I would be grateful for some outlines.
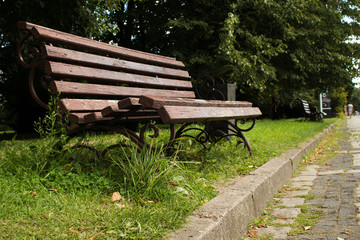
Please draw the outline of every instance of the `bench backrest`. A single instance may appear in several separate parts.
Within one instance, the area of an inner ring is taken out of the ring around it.
[[[302,100],[300,99],[301,102],[303,106],[303,108],[306,114],[311,114],[310,106],[309,105],[307,101],[306,100]]]
[[[21,29],[27,30],[37,39],[44,42],[41,48],[42,63],[45,67],[46,75],[51,77],[50,89],[54,93],[61,92],[62,98],[81,99],[122,99],[126,97],[139,97],[143,95],[153,96],[195,98],[195,95],[189,74],[185,69],[184,63],[173,58],[139,51],[112,45],[89,39],[58,31],[26,22],[19,22],[17,26]]]

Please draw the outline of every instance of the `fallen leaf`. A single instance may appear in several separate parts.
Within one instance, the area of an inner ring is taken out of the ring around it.
[[[41,214],[43,217],[48,218],[49,218],[48,214]]]
[[[127,207],[123,204],[121,204],[115,203],[116,206],[122,209],[125,208]]]
[[[203,200],[204,204],[208,202],[210,200]]]
[[[74,233],[78,234],[79,232],[73,229],[75,228],[73,226],[69,228],[69,233]]]
[[[70,162],[69,164],[65,164],[63,167],[64,169],[72,166],[72,164]]]
[[[311,229],[313,227],[309,226],[305,226],[304,229],[305,231],[306,229],[306,231]]]
[[[48,191],[58,192],[58,190],[53,188],[49,188],[51,189],[48,189]]]
[[[111,201],[114,202],[122,200],[122,197],[119,192],[114,192],[112,195]]]
[[[94,237],[92,237],[87,240],[94,240]]]
[[[149,200],[148,203],[155,203],[155,201],[151,200]]]
[[[32,197],[36,196],[37,195],[36,191],[34,191],[29,195]]]
[[[249,229],[249,233],[253,236],[257,236],[257,232],[250,230]]]

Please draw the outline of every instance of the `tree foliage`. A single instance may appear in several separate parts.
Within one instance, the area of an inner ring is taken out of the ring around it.
[[[112,11],[107,20],[112,26],[118,26],[119,32],[109,32],[101,37],[105,40],[117,42],[121,45],[177,57],[184,62],[195,80],[203,74],[223,65],[234,65],[234,72],[226,81],[236,83],[240,90],[239,96],[245,96],[269,111],[275,110],[280,106],[288,103],[307,92],[314,96],[323,91],[344,87],[345,91],[351,91],[353,86],[351,80],[358,74],[354,65],[359,54],[359,44],[348,41],[351,36],[359,36],[359,1],[319,0],[238,0],[227,1],[211,0],[206,1],[202,0],[144,1],[140,2],[131,0],[125,2],[119,10]],[[345,16],[353,21],[343,21]]]
[[[322,91],[336,92],[340,89],[345,92],[351,92],[353,85],[351,80],[359,74],[356,67],[359,57],[359,44],[350,40],[360,37],[360,0],[159,0],[153,1],[125,0],[3,0],[0,3],[0,90],[2,106],[6,108],[8,116],[22,120],[31,126],[32,122],[35,104],[27,93],[26,75],[19,65],[14,53],[20,34],[16,27],[16,22],[20,20],[28,21],[63,31],[94,38],[107,42],[111,41],[123,46],[175,57],[184,62],[194,80],[205,73],[224,65],[232,65],[234,70],[225,80],[238,85],[238,97],[251,101],[260,106],[265,114],[270,114],[287,105],[300,96],[307,96],[313,99]]]
[[[106,20],[110,25],[117,27],[117,32],[111,31],[103,35],[101,39],[105,41],[113,41],[122,46],[128,47],[175,57],[183,61],[194,77],[211,69],[219,66],[218,50],[219,42],[219,35],[224,21],[230,8],[230,0],[177,0],[167,1],[163,0],[153,1],[140,1],[130,0],[123,3],[119,10],[111,11]]]
[[[225,22],[220,49],[229,61],[238,67],[233,80],[246,79],[245,83],[240,81],[240,85],[245,89],[249,87],[256,90],[262,98],[263,104],[267,102],[275,102],[275,106],[281,103],[287,103],[303,92],[314,90],[319,92],[340,87],[351,89],[352,85],[351,79],[356,76],[357,72],[354,66],[354,59],[358,58],[358,45],[347,41],[351,35],[359,36],[359,26],[356,22],[348,23],[342,19],[346,15],[354,19],[360,14],[354,7],[359,5],[357,1],[333,1],[299,0],[294,1],[282,0],[273,1],[269,0],[242,0],[232,4],[232,10]]]

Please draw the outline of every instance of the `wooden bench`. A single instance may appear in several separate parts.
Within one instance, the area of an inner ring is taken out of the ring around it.
[[[70,134],[85,130],[101,129],[120,133],[128,137],[141,147],[146,143],[144,135],[145,130],[150,128],[155,131],[154,136],[157,137],[157,128],[152,120],[170,125],[171,133],[169,143],[187,134],[190,124],[208,121],[237,119],[236,124],[231,123],[232,135],[237,136],[242,143],[251,151],[250,145],[242,132],[251,130],[255,123],[255,117],[261,116],[261,111],[249,102],[243,101],[216,101],[196,99],[190,77],[183,63],[173,58],[139,51],[112,45],[55,30],[27,22],[19,22],[17,28],[28,31],[18,44],[18,56],[23,66],[30,69],[29,80],[30,91],[35,101],[45,108],[47,107],[46,101],[42,100],[39,96],[36,84],[40,83],[45,89],[50,88],[53,94],[62,93],[59,103],[61,115],[69,112],[70,125],[69,130]],[[215,142],[220,139],[211,139],[203,129],[198,128],[199,134],[194,138],[205,146],[206,142]],[[253,123],[246,129],[241,129],[238,125],[246,118],[252,119]],[[146,125],[137,132],[131,126],[145,121]],[[26,47],[31,42],[38,42],[37,47],[32,49]],[[36,78],[38,72],[42,70],[46,73]],[[26,55],[26,49],[32,53]],[[178,129],[175,124],[182,124]]]
[[[310,120],[311,121],[320,121],[322,120],[324,115],[326,115],[326,113],[320,111],[316,108],[309,105],[309,104],[306,100],[300,99],[298,100],[301,102],[302,108],[304,112],[304,116]]]

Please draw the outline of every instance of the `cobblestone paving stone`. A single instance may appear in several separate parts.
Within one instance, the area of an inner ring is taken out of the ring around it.
[[[273,239],[329,239],[340,240],[344,239],[348,240],[352,239],[360,240],[360,144],[360,117],[354,117],[347,120],[347,127],[343,128],[346,133],[346,138],[339,142],[339,148],[338,155],[328,161],[326,165],[310,165],[297,177],[293,178],[290,182],[291,187],[300,190],[286,192],[282,200],[276,204],[282,208],[275,207],[271,214],[279,218],[273,222],[288,223],[292,223],[300,212],[300,208],[296,208],[303,202],[308,205],[314,210],[322,210],[323,215],[315,226],[308,230],[306,234],[294,236],[286,236],[290,230],[289,227],[274,227],[260,228],[256,230],[258,236],[266,234],[272,234]],[[312,194],[316,198],[309,200],[299,200],[300,195]]]

